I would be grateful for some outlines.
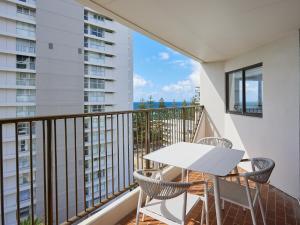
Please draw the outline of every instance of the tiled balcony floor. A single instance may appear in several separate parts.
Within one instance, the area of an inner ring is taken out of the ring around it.
[[[270,185],[263,185],[261,191],[262,197],[265,210],[267,217],[267,225],[300,225],[300,208],[297,200],[289,196],[281,191]],[[223,225],[251,225],[252,223],[250,212],[247,208],[244,212],[241,207],[229,203],[225,203],[225,208],[223,212]],[[199,203],[193,210],[189,216],[187,224],[190,225],[196,225],[200,224],[200,218],[202,203]],[[210,208],[209,215],[211,225],[216,225],[215,211],[214,204],[214,200],[211,195],[209,198],[209,204]],[[118,225],[135,225],[135,212],[132,212],[118,223]],[[140,222],[141,225],[154,225],[163,224],[163,223],[156,221],[151,218],[146,216],[144,222]],[[190,180],[199,180],[204,179],[200,173],[191,172],[190,175]],[[256,212],[258,224],[259,225],[263,224],[261,218],[260,211],[257,203],[256,208]],[[189,191],[196,194],[202,192],[202,186],[195,186]]]

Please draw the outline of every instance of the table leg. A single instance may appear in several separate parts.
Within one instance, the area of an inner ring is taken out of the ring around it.
[[[221,212],[220,197],[219,180],[220,179],[216,176],[213,176],[214,189],[214,193],[215,205],[216,213],[217,225],[222,225],[222,217]]]
[[[183,183],[184,181],[185,173],[185,169],[182,169],[181,179]]]

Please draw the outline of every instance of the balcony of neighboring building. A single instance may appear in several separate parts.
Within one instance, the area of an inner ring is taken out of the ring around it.
[[[105,42],[114,43],[115,41],[114,32],[100,27],[89,24],[85,24],[84,27],[84,36],[90,38],[98,40],[107,41]]]
[[[98,52],[99,53],[110,55],[115,55],[114,45],[110,43],[103,41],[91,38],[85,37],[84,42],[84,46],[86,51]]]
[[[114,59],[112,56],[105,54],[104,54],[97,52],[85,51],[84,60],[85,64],[90,65],[105,67],[109,68],[113,68],[115,67],[114,63]]]
[[[9,2],[15,3],[15,4],[24,6],[29,7],[33,9],[37,8],[36,7],[36,0],[6,0]]]
[[[104,29],[113,31],[115,30],[115,26],[114,22],[110,19],[93,11],[86,9],[85,8],[84,15],[84,22],[91,25],[96,26],[98,26],[104,28]]]
[[[86,64],[84,68],[84,73],[86,78],[92,78],[99,79],[99,78],[104,80],[111,81],[115,80],[115,73],[113,68],[108,68],[103,66],[91,65]]]
[[[35,20],[36,16],[36,10],[33,8],[27,7],[29,6],[19,5],[10,4],[7,2],[3,2],[0,4],[5,4],[5,10],[1,8],[0,9],[1,14],[0,17],[6,19],[13,21],[17,21],[24,22],[26,23],[35,25],[36,24]]]

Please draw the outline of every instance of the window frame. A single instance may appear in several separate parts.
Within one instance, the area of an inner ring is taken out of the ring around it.
[[[242,115],[247,116],[263,118],[263,109],[261,113],[250,113],[246,112],[246,71],[252,69],[260,67],[263,67],[263,63],[261,62],[256,64],[255,64],[241,68],[234,70],[226,72],[225,73],[225,85],[226,105],[226,113],[231,114]],[[229,105],[230,101],[229,96],[229,77],[232,72],[242,72],[242,97],[243,99],[242,112],[234,111],[230,110]]]

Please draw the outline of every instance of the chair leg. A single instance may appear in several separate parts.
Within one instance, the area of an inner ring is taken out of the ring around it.
[[[263,224],[266,225],[267,225],[266,221],[265,214],[263,207],[261,197],[259,192],[258,197],[259,205],[262,217],[263,221]]]
[[[149,196],[147,196],[145,201],[145,205],[147,205],[150,199]],[[142,218],[142,222],[144,222],[145,216],[145,214],[143,214]]]
[[[206,220],[206,225],[209,225],[209,214],[208,199],[208,188],[207,183],[205,183],[204,188],[204,195],[205,199],[204,204],[205,208]]]
[[[138,202],[136,216],[136,225],[139,225],[139,214],[142,202],[143,196],[142,190],[140,190]]]
[[[222,207],[221,205],[222,209],[223,211],[225,207],[225,202],[222,198]]]
[[[253,225],[257,225],[256,218],[255,219],[255,214],[253,206],[253,203],[249,187],[249,185],[248,181],[245,177],[246,183],[246,188],[245,186],[247,195],[249,206],[249,207],[251,214]]]
[[[182,216],[182,220],[181,225],[185,225],[186,211],[187,198],[187,194],[186,190],[183,194],[183,203]]]
[[[204,204],[206,203],[203,202],[201,213],[201,220],[200,225],[203,225],[204,215],[205,209],[205,205]]]

